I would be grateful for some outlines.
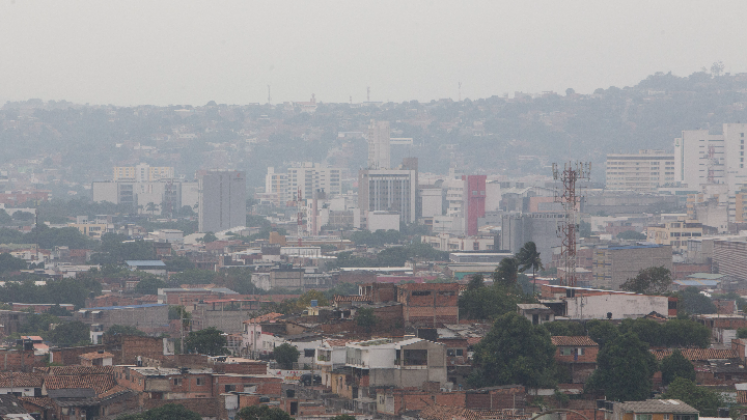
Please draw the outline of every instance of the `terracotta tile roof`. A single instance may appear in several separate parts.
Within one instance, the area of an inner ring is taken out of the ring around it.
[[[85,257],[87,252],[90,250],[84,249],[70,249],[69,251],[69,255],[72,257]]]
[[[119,385],[115,385],[115,386],[108,390],[101,393],[97,394],[97,398],[104,399],[122,394],[125,394],[133,391],[130,389]]]
[[[67,366],[63,367],[54,367],[50,368],[49,373],[44,379],[44,385],[47,390],[70,389],[92,389],[98,394],[106,392],[115,386],[114,374],[112,366]]]
[[[698,361],[720,359],[735,359],[739,357],[738,353],[734,350],[730,349],[711,349],[689,348],[682,348],[684,349],[679,349],[685,358],[691,361]],[[674,349],[652,349],[651,352],[656,356],[657,360],[661,360],[665,357],[671,355]]]
[[[551,338],[553,345],[558,346],[597,346],[597,343],[587,336],[552,336]]]
[[[0,372],[0,388],[21,387],[42,387],[43,376],[39,374],[19,372]]]
[[[428,420],[478,420],[482,417],[472,410],[461,407],[436,405],[430,405],[420,411],[420,418]]]
[[[244,324],[253,324],[262,322],[266,322],[275,320],[278,318],[283,316],[283,314],[274,312],[263,315],[244,321]]]

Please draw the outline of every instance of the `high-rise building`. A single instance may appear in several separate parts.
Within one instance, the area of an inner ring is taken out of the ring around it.
[[[113,181],[121,181],[150,182],[166,179],[171,179],[175,177],[174,167],[151,167],[149,164],[141,163],[133,167],[113,167]]]
[[[400,222],[411,223],[416,222],[417,214],[416,210],[418,186],[417,181],[417,169],[368,169],[359,171],[359,181],[358,204],[361,211],[362,219],[367,219],[368,212],[386,212],[400,214]]]
[[[478,218],[485,216],[486,184],[486,175],[470,175],[468,176],[463,176],[464,183],[463,198],[464,202],[463,209],[464,213],[465,229],[467,236],[474,236],[478,234]]]
[[[687,130],[682,132],[682,137],[674,140],[675,183],[687,184],[689,188],[698,188],[710,184],[726,184],[730,193],[739,190],[741,186],[747,184],[747,172],[744,161],[745,133],[747,133],[747,124],[737,123],[723,124],[722,134],[710,134],[708,130]]]
[[[336,196],[342,194],[342,177],[343,169],[324,166],[318,163],[304,162],[299,166],[295,166],[288,169],[286,173],[276,173],[273,167],[268,168],[268,172],[265,181],[265,192],[277,194],[279,202],[295,201],[297,198],[298,189],[301,189],[303,199],[312,199],[314,191],[322,191],[328,196]]]
[[[236,227],[246,225],[246,177],[245,172],[232,170],[212,170],[198,173],[199,197],[199,232],[217,232]]]
[[[368,169],[390,169],[390,126],[388,121],[379,121],[371,120],[368,131]]]
[[[606,188],[610,190],[621,190],[645,192],[655,191],[658,187],[673,183],[675,179],[675,163],[673,153],[668,153],[663,150],[639,150],[638,154],[608,154],[606,165]]]

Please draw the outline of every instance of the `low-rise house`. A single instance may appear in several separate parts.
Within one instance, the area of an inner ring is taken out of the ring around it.
[[[125,263],[130,271],[141,271],[160,276],[165,276],[167,273],[166,266],[164,262],[160,260],[126,260]]]
[[[15,372],[0,372],[0,395],[8,394],[12,394],[16,396],[35,396],[40,397],[41,395],[43,380],[43,376],[37,373]]]
[[[460,284],[456,283],[411,283],[397,286],[397,301],[403,305],[403,314],[405,326],[438,328],[446,324],[455,324],[459,322],[458,294],[459,294]]]
[[[597,358],[599,347],[597,343],[587,336],[551,336],[552,343],[556,346],[555,360],[558,364],[566,369],[570,383],[579,384],[584,384],[596,368],[597,364]]]
[[[112,366],[112,363],[114,355],[110,353],[103,350],[96,351],[98,352],[85,353],[80,356],[81,362],[80,364],[84,366]]]
[[[358,341],[357,340],[339,339],[326,339],[316,348],[316,364],[321,370],[322,385],[332,387],[332,372],[344,366],[346,362],[346,355],[347,351],[346,344]]]
[[[679,400],[669,399],[649,399],[644,401],[636,401],[622,402],[604,401],[604,415],[606,420],[697,420],[699,416],[698,410]]]
[[[634,319],[644,317],[654,312],[670,317],[677,317],[677,298],[672,296],[661,296],[637,294],[633,292],[554,285],[542,285],[540,302],[554,311],[556,318],[575,320],[602,319],[620,320],[630,318]]]
[[[540,325],[547,322],[553,322],[555,319],[554,312],[546,306],[541,304],[517,304],[519,314],[529,320],[534,325]]]
[[[17,420],[34,420],[34,416],[33,418],[24,407],[22,402],[14,395],[0,395],[0,419]]]

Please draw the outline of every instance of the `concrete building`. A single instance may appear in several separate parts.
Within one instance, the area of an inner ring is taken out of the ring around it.
[[[427,382],[435,382],[441,385],[447,381],[446,348],[444,344],[433,342],[419,338],[413,338],[395,342],[391,339],[378,339],[346,344],[346,366],[352,371],[354,380],[353,398],[366,397],[367,393],[362,388],[388,387],[401,388],[415,387],[420,388]]]
[[[679,220],[674,222],[668,222],[656,225],[646,227],[647,242],[654,243],[660,245],[666,245],[671,246],[674,251],[687,251],[687,242],[692,238],[697,238],[703,236],[703,224],[696,221]]]
[[[199,232],[217,232],[240,226],[246,226],[246,175],[244,171],[222,170],[200,172],[198,177],[199,191]]]
[[[74,313],[75,320],[80,321],[91,326],[91,341],[95,344],[100,342],[100,339],[104,332],[114,325],[131,326],[146,332],[163,332],[167,331],[169,327],[168,310],[169,305],[161,304],[146,304],[144,305],[118,306],[83,308]]]
[[[509,251],[515,254],[521,249],[526,242],[533,241],[537,245],[537,249],[540,253],[543,261],[549,261],[552,255],[552,249],[561,246],[561,241],[557,233],[558,223],[565,220],[565,214],[555,213],[510,213],[501,216],[501,226],[500,245],[499,249]]]
[[[475,236],[478,232],[478,218],[485,217],[486,185],[486,175],[470,175],[462,177],[464,182],[463,195],[463,210],[464,230],[467,236]]]
[[[747,243],[743,240],[713,240],[713,270],[717,273],[733,277],[738,279],[747,280]]]
[[[566,286],[542,285],[540,302],[554,309],[556,314],[556,319],[580,320],[597,319],[605,319],[620,320],[629,318],[634,319],[644,317],[654,312],[666,317],[677,317],[677,298],[673,297],[637,294],[632,292]]]
[[[368,130],[368,135],[367,139],[368,145],[368,163],[367,167],[370,169],[390,169],[390,126],[388,121],[379,121],[371,120]]]
[[[291,290],[304,289],[304,269],[282,268],[270,270],[270,280],[271,288],[282,288]]]
[[[675,162],[673,153],[662,150],[642,150],[635,154],[608,154],[606,165],[606,188],[610,190],[623,190],[644,192],[655,191],[658,187],[673,183],[675,178],[674,169]]]
[[[400,231],[400,215],[397,213],[392,213],[384,211],[369,211],[367,217],[367,228],[372,232],[379,230],[385,230],[383,231],[393,230]]]
[[[126,179],[116,181],[93,181],[92,186],[92,198],[94,202],[106,202],[129,205],[140,214],[167,214],[172,210],[177,210],[185,206],[192,208],[197,204],[197,182],[184,182],[176,180],[160,180],[140,182]]]
[[[540,325],[547,322],[553,322],[555,318],[553,310],[542,304],[518,304],[518,313],[532,323],[532,325]]]
[[[175,172],[173,167],[151,167],[149,164],[141,163],[133,167],[113,167],[113,179],[115,182],[125,180],[141,183],[157,181],[163,179],[173,179],[175,176]]]
[[[594,251],[593,260],[593,287],[600,288],[618,290],[623,283],[637,275],[641,269],[653,267],[664,267],[673,271],[672,247],[668,245],[636,245],[634,246],[626,246],[602,248],[598,248]]]
[[[380,211],[399,213],[401,222],[412,223],[416,221],[417,214],[416,210],[418,189],[417,182],[417,169],[368,169],[359,171],[359,193],[358,202],[361,213],[361,224],[367,226],[367,216],[369,212]]]
[[[288,168],[286,173],[277,173],[273,167],[269,167],[265,180],[265,193],[276,194],[278,203],[285,203],[297,200],[298,190],[301,189],[302,199],[312,199],[314,191],[323,191],[326,196],[337,196],[342,194],[342,181],[343,169],[325,166],[318,163],[304,162],[299,165]]]
[[[421,202],[421,217],[428,218],[428,217],[441,216],[443,213],[443,205],[444,197],[442,188],[430,186],[428,187],[419,187],[419,195]]]
[[[744,166],[744,150],[745,132],[747,132],[747,124],[737,123],[723,124],[722,134],[710,134],[708,130],[687,130],[682,132],[682,137],[674,139],[675,177],[675,181],[686,185],[691,188],[697,188],[709,184],[726,184],[730,191],[736,191],[747,182],[747,170]]]

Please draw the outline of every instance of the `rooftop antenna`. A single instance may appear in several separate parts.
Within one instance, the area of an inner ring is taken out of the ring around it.
[[[582,195],[577,193],[577,181],[590,178],[591,162],[566,162],[562,171],[557,164],[553,163],[552,168],[554,181],[562,181],[562,192],[555,190],[555,201],[561,203],[566,217],[558,225],[557,232],[561,239],[561,259],[565,272],[561,280],[561,284],[566,286],[575,287],[577,278],[576,273],[576,253],[577,247],[576,238],[580,223],[577,206],[581,201]]]
[[[367,102],[370,102],[370,87],[367,87]]]
[[[270,104],[272,103],[271,98],[271,88],[269,84],[267,85],[268,95],[268,104]]]
[[[458,101],[461,102],[461,92],[462,82],[458,82]]]

